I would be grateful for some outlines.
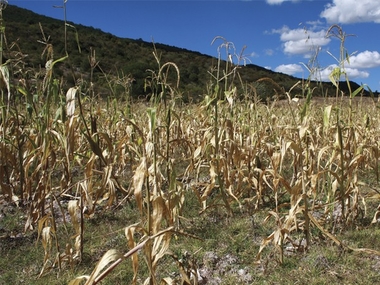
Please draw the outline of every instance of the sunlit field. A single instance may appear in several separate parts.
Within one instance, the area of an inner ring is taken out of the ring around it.
[[[329,282],[347,284],[374,284],[380,281],[379,220],[379,104],[376,98],[363,96],[365,86],[344,95],[340,90],[338,78],[345,78],[343,57],[340,67],[332,71],[331,79],[336,89],[336,97],[313,97],[314,90],[309,87],[310,78],[300,81],[295,88],[279,94],[275,90],[272,99],[263,101],[253,85],[236,86],[231,79],[238,76],[238,66],[226,63],[221,67],[222,58],[219,52],[217,66],[210,68],[210,84],[204,87],[203,102],[185,105],[179,90],[181,72],[174,62],[161,62],[159,53],[154,48],[151,60],[157,63],[157,69],[147,71],[146,88],[150,94],[145,101],[129,97],[133,74],[108,81],[112,96],[105,98],[98,97],[91,75],[88,80],[78,79],[76,86],[64,86],[65,77],[55,77],[55,67],[69,58],[53,59],[53,46],[46,44],[43,55],[47,62],[43,72],[23,68],[20,57],[1,65],[0,174],[1,239],[0,284],[135,284],[324,284]],[[229,42],[218,36],[215,41],[220,43],[218,51],[229,48]],[[93,71],[98,63],[94,52],[88,58]],[[343,35],[339,27],[332,26],[330,36]]]

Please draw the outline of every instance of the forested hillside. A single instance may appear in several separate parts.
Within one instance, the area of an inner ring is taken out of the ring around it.
[[[145,78],[152,75],[149,70],[158,70],[157,62],[153,55],[154,44],[138,39],[119,38],[109,33],[105,33],[98,29],[68,22],[65,42],[65,25],[62,21],[36,14],[28,10],[9,5],[3,13],[6,41],[7,45],[4,49],[4,59],[22,60],[25,69],[32,68],[37,69],[44,68],[48,54],[53,52],[54,60],[64,57],[66,48],[69,58],[56,65],[58,66],[54,70],[56,76],[66,75],[67,81],[64,87],[69,88],[75,85],[79,80],[96,83],[98,95],[105,96],[109,95],[109,88],[100,88],[119,80],[126,82],[133,79],[131,94],[135,97],[143,97],[149,95],[151,90],[144,88]],[[179,94],[187,101],[196,101],[203,98],[205,91],[210,85],[211,75],[218,62],[217,45],[215,58],[200,53],[159,43],[154,43],[160,57],[160,63],[171,62],[177,66],[180,72]],[[237,70],[234,83],[238,89],[240,94],[247,93],[244,91],[255,89],[262,99],[266,99],[276,95],[282,95],[298,82],[304,80],[283,74],[274,72],[253,64],[248,64],[244,66],[242,61],[240,66]],[[335,96],[335,90],[330,83],[322,83],[314,91],[314,96],[320,96],[324,95]],[[176,74],[173,68],[167,76],[174,86],[176,82]],[[295,88],[291,94],[301,96],[302,84],[300,84],[299,89]],[[354,91],[359,86],[355,83],[350,84]],[[225,62],[221,62],[221,70],[225,69]],[[342,91],[346,90],[346,84],[341,84]],[[316,82],[312,82],[312,87],[316,86]]]

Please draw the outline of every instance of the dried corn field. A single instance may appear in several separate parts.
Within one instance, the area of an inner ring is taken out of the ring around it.
[[[341,248],[380,255],[370,244],[365,248],[352,248],[335,236],[346,228],[371,226],[362,222],[369,217],[376,225],[379,213],[374,207],[367,208],[368,203],[374,204],[378,200],[379,160],[379,115],[377,103],[367,98],[347,99],[287,100],[266,105],[259,102],[241,102],[217,100],[189,106],[170,100],[154,103],[136,103],[132,105],[114,100],[107,104],[82,98],[80,87],[67,91],[67,105],[47,105],[41,100],[26,109],[23,97],[15,99],[3,112],[1,131],[1,192],[4,203],[12,203],[25,210],[25,231],[37,231],[38,246],[44,254],[40,277],[52,271],[75,266],[82,260],[86,245],[86,221],[108,212],[118,211],[119,207],[134,207],[139,214],[133,223],[123,225],[128,251],[118,252],[109,247],[91,274],[75,278],[71,284],[80,284],[81,279],[95,285],[121,263],[130,259],[134,274],[130,282],[151,284],[184,282],[198,284],[196,264],[184,264],[177,260],[180,275],[176,278],[157,274],[157,267],[168,261],[165,256],[172,255],[172,263],[177,257],[170,253],[172,238],[179,239],[183,236],[197,238],[196,233],[190,233],[181,221],[187,219],[186,199],[197,199],[196,210],[201,216],[217,210],[224,218],[243,212],[252,217],[265,215],[265,220],[273,220],[271,234],[261,237],[261,244],[252,260],[252,266],[258,266],[269,256],[280,264],[286,259],[284,252],[290,245],[295,252],[307,252],[313,243],[315,230]],[[143,272],[138,271],[145,259],[147,266]],[[66,228],[66,234],[60,234],[62,228]],[[65,117],[55,109],[66,112]]]
[[[336,98],[313,98],[313,90],[299,81],[304,94],[297,94],[293,88],[281,95],[288,99],[262,103],[253,85],[241,94],[231,79],[238,76],[238,67],[226,63],[222,71],[219,57],[218,66],[210,72],[211,81],[202,103],[184,104],[177,89],[181,72],[173,62],[161,64],[156,49],[153,54],[157,64],[157,71],[151,71],[145,85],[151,92],[150,100],[135,101],[127,95],[133,79],[128,76],[107,79],[112,94],[124,89],[121,95],[103,99],[97,96],[92,81],[77,80],[77,84],[64,92],[63,83],[53,75],[54,66],[68,58],[53,60],[53,47],[47,43],[44,52],[47,64],[44,72],[34,73],[15,60],[12,67],[21,66],[11,80],[6,64],[1,67],[2,111],[0,130],[0,187],[1,218],[6,226],[0,228],[5,246],[17,248],[28,240],[37,245],[39,261],[34,260],[32,269],[22,268],[9,279],[21,274],[23,279],[43,279],[55,274],[71,284],[95,284],[109,280],[110,284],[116,284],[114,273],[121,276],[120,284],[208,284],[232,284],[261,282],[246,272],[259,269],[261,278],[266,278],[272,265],[285,266],[292,255],[302,256],[306,259],[316,246],[336,249],[377,260],[380,253],[371,243],[357,246],[339,237],[346,232],[375,231],[379,221],[379,150],[380,122],[378,101],[367,97],[360,97],[360,89],[347,96],[340,96],[338,83]],[[318,256],[315,262],[333,278],[339,279],[325,256]],[[220,258],[213,252],[205,251],[216,247],[226,247],[227,254]],[[247,268],[235,268],[242,248]],[[98,64],[94,52],[89,56],[92,72]],[[14,223],[9,219],[15,211],[22,213]],[[16,233],[6,227],[18,229],[21,222],[24,230]],[[211,240],[203,231],[213,230]],[[212,277],[211,268],[221,276]],[[302,272],[303,260],[297,266]],[[229,253],[235,245],[234,256]],[[248,233],[241,238],[241,231]],[[12,255],[5,250],[8,259]]]

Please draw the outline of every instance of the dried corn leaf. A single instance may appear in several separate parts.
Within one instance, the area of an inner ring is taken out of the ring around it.
[[[90,276],[85,284],[86,285],[90,285],[94,284],[96,278],[110,263],[122,258],[122,254],[121,256],[115,249],[111,249],[106,252],[98,263]]]
[[[292,141],[290,141],[286,143],[286,147],[285,150],[288,150],[289,148],[293,150],[294,151],[299,155],[303,154],[302,153],[302,149],[299,145]],[[282,156],[285,156],[285,153],[282,153]]]
[[[158,197],[154,197],[152,201],[152,206],[153,210],[151,219],[152,223],[152,227],[151,230],[152,234],[156,234],[160,229],[161,224],[163,217],[165,213],[166,208],[164,199],[160,196],[156,196]]]
[[[153,268],[156,266],[158,261],[167,253],[170,243],[171,237],[171,233],[169,232],[164,234],[163,234],[156,237],[153,242],[152,250]]]
[[[372,224],[377,223],[380,216],[380,204],[377,208],[377,209],[371,222]],[[377,196],[380,194],[375,195]]]
[[[68,204],[68,211],[70,215],[71,221],[75,230],[77,233],[80,232],[80,222],[78,218],[78,215],[80,210],[78,200],[70,200]]]
[[[114,153],[114,146],[110,137],[107,133],[102,132],[98,132],[97,134],[106,141],[108,150],[109,152],[108,156],[109,156],[113,157]]]
[[[322,226],[315,218],[310,211],[309,213],[308,211],[308,215],[310,220],[323,234],[329,238],[339,246],[342,246],[342,244],[340,240],[338,239],[333,235],[325,229]]]
[[[74,115],[75,109],[75,97],[78,90],[78,88],[76,87],[72,87],[67,91],[66,96],[66,112],[68,117],[72,117]]]
[[[52,239],[51,233],[52,229],[49,225],[48,227],[44,227],[41,234],[41,238],[42,244],[45,250],[45,262],[47,257],[47,256],[50,250]]]
[[[83,280],[87,280],[89,279],[89,275],[81,275],[83,276],[79,276],[69,282],[68,285],[81,285]]]
[[[240,208],[242,208],[242,206],[239,200],[235,195],[233,192],[233,185],[231,184],[227,189],[228,194],[238,203]]]
[[[132,249],[136,247],[136,243],[134,239],[134,236],[137,224],[130,226],[125,229],[125,233],[127,240],[128,246],[131,250]],[[137,280],[138,268],[138,255],[137,251],[131,254],[132,266],[134,274],[132,282],[132,284],[136,284]]]
[[[323,125],[325,132],[326,134],[329,128],[330,122],[330,116],[332,108],[332,105],[330,105],[324,108],[323,117]]]
[[[275,233],[276,232],[272,232],[268,237],[264,238],[260,246],[259,251],[256,257],[256,260],[259,261],[261,257],[261,254],[265,247],[274,239]]]
[[[2,90],[6,89],[7,91],[7,96],[8,100],[6,101],[10,102],[11,97],[10,88],[10,82],[9,71],[7,66],[3,64],[4,65],[0,65],[0,89]]]
[[[162,279],[161,283],[163,284],[172,285],[176,284],[176,283],[173,279],[169,277],[166,277]]]
[[[194,151],[193,158],[195,159],[200,155],[202,150],[202,146],[200,146]]]
[[[133,177],[134,195],[136,199],[137,204],[140,211],[141,213],[143,210],[143,199],[142,190],[143,186],[146,176],[146,168],[147,166],[146,157],[142,157],[140,165],[137,168]]]
[[[51,224],[52,218],[50,215],[45,215],[45,216],[41,218],[38,222],[38,229],[37,227],[38,233],[37,242],[38,242],[40,237],[42,234],[43,230],[47,225]]]

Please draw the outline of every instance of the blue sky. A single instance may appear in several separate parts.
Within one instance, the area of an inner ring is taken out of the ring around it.
[[[142,39],[184,48],[213,56],[218,56],[218,46],[224,42],[220,39],[210,45],[214,38],[220,36],[233,45],[230,53],[239,54],[245,45],[246,62],[256,64],[277,71],[303,78],[309,77],[307,65],[314,61],[314,75],[323,80],[328,80],[329,73],[338,64],[340,41],[333,37],[329,39],[324,36],[331,25],[338,24],[346,35],[345,46],[349,55],[350,63],[345,62],[346,72],[351,80],[369,85],[373,91],[380,90],[380,0],[282,0],[206,1],[186,0],[164,1],[160,0],[150,1],[141,1],[122,0],[114,1],[96,0],[63,0],[25,1],[9,0],[8,3],[31,10],[37,13],[63,20],[63,9],[53,7],[62,5],[66,1],[67,13],[67,21],[94,27],[123,38]],[[317,51],[317,60],[312,60]],[[237,63],[236,57],[233,62]]]

